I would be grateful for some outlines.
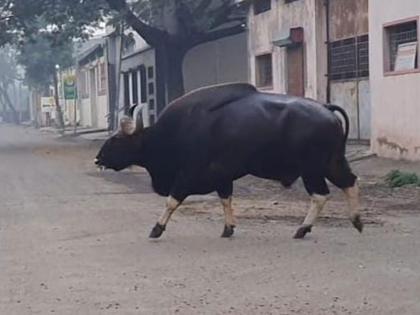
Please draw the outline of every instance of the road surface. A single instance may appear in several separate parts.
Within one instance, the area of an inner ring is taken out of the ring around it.
[[[300,187],[285,191],[272,183],[246,178],[238,183],[236,205],[239,211],[239,224],[234,239],[219,238],[223,228],[222,210],[215,196],[191,199],[174,216],[161,240],[151,241],[146,237],[163,210],[164,200],[151,192],[147,174],[139,168],[117,173],[97,173],[91,164],[99,143],[70,139],[62,139],[27,128],[0,124],[0,314],[185,314],[397,314],[420,315],[420,240],[419,191],[414,189],[393,192],[379,185],[366,173],[361,174],[363,179],[366,229],[360,236],[344,218],[342,196],[335,190],[324,217],[305,240],[293,240],[292,236],[304,213],[308,200]]]

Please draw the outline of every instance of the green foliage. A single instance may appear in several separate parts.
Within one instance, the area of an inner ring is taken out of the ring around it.
[[[419,186],[420,188],[420,177],[416,174],[414,173],[402,172],[399,170],[393,170],[387,174],[385,178],[386,183],[391,187],[395,188],[397,187],[401,187],[409,185]]]
[[[21,45],[21,48],[17,60],[25,68],[25,79],[28,85],[41,89],[49,85],[52,81],[55,70],[55,65],[59,64],[61,68],[65,68],[73,64],[73,46],[72,42],[63,43],[58,46],[52,44],[48,37],[39,36],[37,40],[30,40]]]
[[[27,39],[42,33],[46,36],[51,36],[57,43],[66,42],[71,38],[86,38],[92,31],[92,27],[96,26],[104,20],[108,13],[108,7],[104,1],[98,0],[0,0],[0,45],[11,42],[18,44]],[[43,23],[39,24],[40,19]]]

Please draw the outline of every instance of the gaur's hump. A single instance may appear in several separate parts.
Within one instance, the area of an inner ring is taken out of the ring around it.
[[[205,109],[209,111],[214,111],[230,103],[238,100],[257,92],[257,90],[253,85],[246,83],[229,83],[227,84],[213,85],[194,90],[175,100],[169,104],[162,114],[175,110],[180,110],[187,109],[191,110],[198,105],[201,109]]]

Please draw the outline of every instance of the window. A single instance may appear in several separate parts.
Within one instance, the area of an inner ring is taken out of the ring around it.
[[[150,99],[149,102],[149,108],[150,110],[154,110],[155,108],[155,103],[154,99]]]
[[[404,71],[419,69],[419,62],[418,57],[419,53],[418,34],[418,24],[416,20],[408,22],[387,26],[384,30],[384,41],[385,39],[384,48],[384,61],[385,72]]]
[[[148,85],[148,91],[149,93],[147,94],[151,95],[154,95],[154,83],[152,82],[151,81]]]
[[[264,54],[266,55],[261,55],[256,57],[256,83],[257,87],[271,87],[273,82],[272,73],[272,55],[270,54]]]
[[[368,35],[361,35],[363,36],[354,37],[342,40],[334,41],[329,44],[330,58],[330,71],[329,76],[331,80],[338,80],[360,78],[369,76],[369,39]]]
[[[151,66],[147,68],[148,74],[148,79],[153,79],[154,77],[154,70],[153,66]]]
[[[105,94],[106,92],[106,87],[107,79],[105,63],[103,62],[99,64],[99,71],[98,94]]]
[[[141,99],[141,103],[146,103],[147,101],[147,84],[146,73],[146,69],[144,65],[141,65],[139,69],[140,73],[140,85]]]
[[[264,12],[269,11],[271,8],[271,0],[256,0],[254,3],[254,14],[257,15]]]
[[[137,71],[133,71],[131,72],[132,78],[132,105],[138,105],[138,80],[137,75],[138,77],[138,73]]]

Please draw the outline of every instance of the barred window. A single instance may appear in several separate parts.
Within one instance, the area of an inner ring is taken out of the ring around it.
[[[361,35],[363,36],[354,37],[329,43],[330,59],[330,71],[329,76],[331,80],[336,80],[351,79],[369,76],[369,39],[368,35]]]
[[[271,0],[258,0],[254,1],[254,14],[257,15],[264,12],[269,11],[271,8]]]
[[[412,21],[404,23],[385,27],[385,38],[386,42],[385,51],[387,54],[385,58],[385,71],[396,71],[396,64],[398,56],[398,52],[401,47],[405,45],[406,46],[412,44],[413,49],[408,54],[412,55],[407,57],[412,59],[407,62],[412,64],[407,66],[413,69],[419,69],[418,56],[418,38],[417,21]]]
[[[271,87],[273,83],[272,61],[272,54],[265,54],[256,57],[256,86],[259,87]]]

